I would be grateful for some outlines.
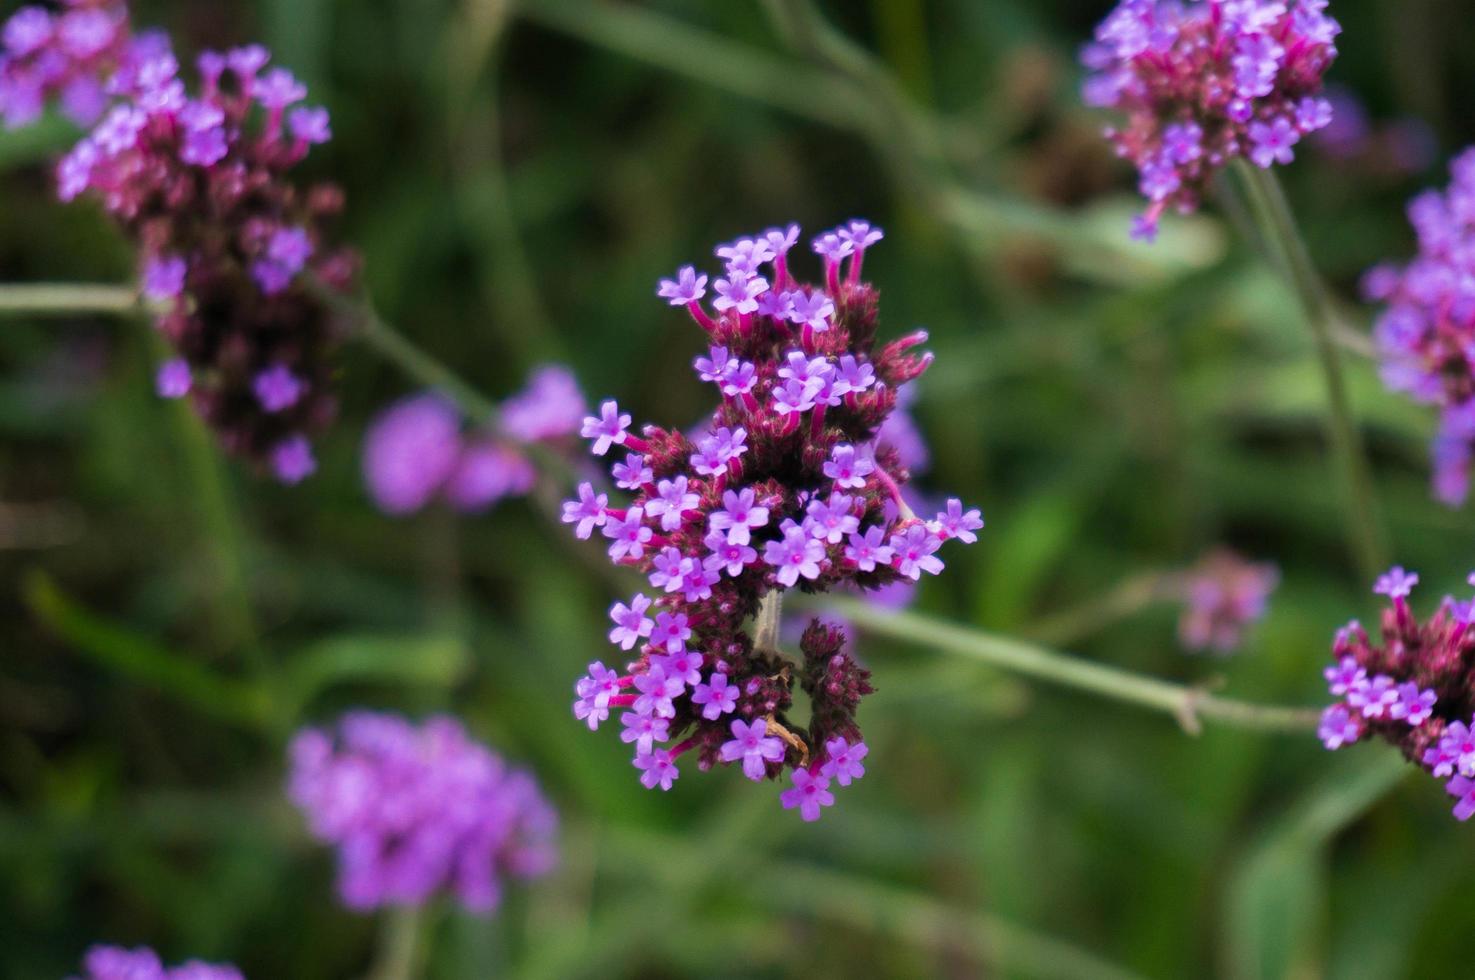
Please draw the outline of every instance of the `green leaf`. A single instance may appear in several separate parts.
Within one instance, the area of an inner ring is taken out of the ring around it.
[[[289,718],[293,719],[321,693],[337,685],[357,683],[393,683],[449,688],[465,676],[472,664],[468,647],[460,637],[451,634],[407,635],[369,633],[340,635],[310,645],[291,658],[281,680],[280,692]]]

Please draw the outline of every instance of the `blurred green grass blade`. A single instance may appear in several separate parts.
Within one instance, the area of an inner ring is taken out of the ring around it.
[[[62,153],[78,140],[80,134],[77,125],[58,115],[49,114],[33,124],[12,130],[0,126],[0,168],[18,167],[46,161]]]
[[[1287,977],[1305,969],[1315,973],[1326,902],[1326,848],[1333,837],[1363,815],[1410,771],[1403,757],[1389,750],[1354,750],[1342,758],[1332,772],[1316,784],[1276,821],[1240,863],[1228,886],[1224,952],[1226,976],[1238,980]]]
[[[320,694],[337,685],[367,683],[416,685],[439,688],[449,688],[465,677],[471,666],[470,650],[462,639],[452,634],[429,635],[369,633],[339,635],[313,644],[288,659],[279,681],[282,699],[288,707],[287,716],[292,720]]]
[[[153,640],[96,615],[66,596],[47,575],[37,572],[28,577],[24,586],[24,599],[34,615],[83,656],[142,685],[154,687],[162,693],[217,719],[258,729],[268,726],[271,705],[263,690],[248,683],[223,676],[191,659],[187,654],[170,650]]]

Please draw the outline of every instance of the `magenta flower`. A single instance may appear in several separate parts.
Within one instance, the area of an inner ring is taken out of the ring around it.
[[[382,412],[370,425],[362,451],[363,475],[371,498],[383,512],[393,515],[410,514],[426,506],[439,491],[454,470],[460,452],[459,415],[453,406],[437,395],[421,395],[399,402]]]
[[[145,263],[142,278],[142,292],[145,298],[157,302],[164,302],[178,298],[184,291],[188,265],[183,258],[176,256],[161,256],[148,259]]]
[[[823,775],[817,775],[805,769],[795,769],[792,774],[792,787],[782,793],[780,797],[782,805],[785,809],[799,808],[803,820],[807,822],[818,820],[821,814],[821,808],[833,805],[835,796],[829,791],[830,780]]]
[[[302,434],[294,434],[281,441],[272,448],[270,455],[270,465],[279,481],[288,485],[296,485],[316,471],[317,464],[309,442]]]
[[[96,945],[87,950],[83,962],[83,975],[73,980],[243,980],[243,975],[233,966],[225,964],[211,964],[193,960],[172,968],[166,968],[156,953],[145,946],[131,949],[116,946]]]
[[[157,394],[161,397],[169,399],[181,398],[189,393],[193,382],[192,375],[188,362],[182,358],[173,358],[161,364],[156,374],[155,385]]]
[[[650,755],[654,750],[654,743],[667,741],[669,737],[669,720],[653,715],[626,711],[621,720],[624,727],[620,737],[623,742],[635,744],[638,755]]]
[[[548,364],[534,369],[525,388],[507,399],[501,404],[498,418],[500,431],[516,442],[526,444],[559,440],[579,433],[586,413],[587,402],[572,372],[564,365]]]
[[[1457,801],[1453,809],[1454,816],[1462,822],[1468,820],[1475,812],[1475,779],[1471,779],[1464,776],[1454,776],[1446,785],[1447,792],[1452,796],[1456,797]]]
[[[1318,736],[1328,750],[1334,750],[1355,742],[1360,738],[1362,727],[1361,722],[1343,705],[1337,704],[1328,707],[1322,714],[1318,729]]]
[[[1292,146],[1303,136],[1331,123],[1331,105],[1320,97],[1323,75],[1337,54],[1333,41],[1341,28],[1325,11],[1325,0],[1122,0],[1101,23],[1080,56],[1089,73],[1082,92],[1088,105],[1114,109],[1125,121],[1105,131],[1118,155],[1132,162],[1139,172],[1139,188],[1150,205],[1134,224],[1133,238],[1152,240],[1161,215],[1168,209],[1195,211],[1217,172],[1237,156],[1264,167],[1293,160]]]
[[[1418,583],[1420,577],[1415,573],[1408,573],[1400,566],[1395,566],[1375,580],[1373,592],[1395,600],[1407,597]]]
[[[1274,565],[1250,562],[1234,552],[1221,548],[1209,552],[1185,572],[1180,586],[1184,605],[1178,628],[1179,639],[1185,649],[1196,652],[1206,650],[1222,655],[1230,654],[1241,645],[1248,626],[1264,617],[1270,596],[1279,583],[1279,571]]]
[[[853,660],[845,631],[815,620],[798,634],[795,659],[788,657],[754,627],[770,596],[788,588],[818,593],[835,589],[882,597],[943,566],[935,553],[944,540],[974,541],[982,517],[953,500],[932,524],[918,518],[902,494],[912,469],[926,465],[926,450],[900,409],[911,396],[909,384],[932,363],[921,331],[879,346],[876,291],[859,278],[863,252],[881,239],[881,231],[858,219],[815,239],[824,261],[823,283],[804,283],[788,263],[800,231],[795,225],[735,239],[716,250],[725,267],[709,298],[695,267],[685,267],[657,290],[672,305],[683,306],[704,335],[694,372],[722,392],[712,414],[688,433],[649,424],[630,435],[631,420],[610,400],[582,426],[596,456],[626,446],[610,473],[629,500],[612,504],[586,483],[563,517],[582,538],[602,526],[613,561],[640,570],[656,592],[648,604],[616,605],[611,640],[631,657],[621,677],[601,665],[575,684],[574,716],[594,729],[617,710],[635,748],[643,785],[669,789],[679,757],[692,751],[700,769],[740,763],[751,778],[795,768],[811,786],[802,813],[815,816],[829,800],[830,775],[841,785],[860,775],[864,745],[856,717],[860,701],[872,692],[868,672]],[[796,690],[809,697],[808,722],[801,727],[790,714]],[[659,734],[630,714],[668,722]]]
[[[265,412],[273,414],[283,412],[297,403],[305,393],[306,384],[283,365],[275,365],[255,375],[253,382],[253,392]]]
[[[766,722],[760,718],[747,724],[740,719],[733,719],[730,729],[734,738],[722,744],[719,757],[725,762],[733,762],[741,760],[744,774],[750,780],[762,780],[766,774],[768,763],[777,763],[783,760],[785,753],[784,744],[779,738],[768,736]]]
[[[510,768],[498,755],[471,740],[459,722],[441,716],[416,726],[397,716],[359,711],[345,716],[333,729],[305,729],[297,734],[290,747],[289,797],[303,811],[314,838],[338,848],[340,895],[350,908],[365,910],[387,905],[421,905],[444,893],[454,896],[471,913],[486,913],[498,905],[506,879],[537,877],[550,869],[555,859],[556,815],[529,774]]]

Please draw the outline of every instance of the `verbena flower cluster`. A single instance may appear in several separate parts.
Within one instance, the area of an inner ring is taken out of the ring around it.
[[[1406,758],[1446,782],[1446,788],[1457,800],[1453,813],[1462,821],[1475,814],[1475,691],[1471,685],[1471,663],[1475,656],[1475,635],[1469,628],[1475,617],[1475,602],[1445,596],[1433,616],[1423,623],[1415,618],[1406,599],[1420,577],[1397,566],[1378,578],[1373,591],[1390,598],[1392,605],[1382,613],[1376,640],[1355,620],[1337,632],[1333,647],[1334,663],[1324,671],[1332,695],[1339,700],[1324,711],[1318,734],[1327,748],[1334,750],[1374,735],[1396,746]]]
[[[51,102],[58,104],[62,112],[80,126],[92,126],[110,102],[105,82],[118,70],[132,70],[167,48],[167,40],[154,31],[133,36],[126,5],[116,0],[68,0],[57,11],[38,5],[21,6],[0,28],[0,121],[11,130],[37,121]]]
[[[1133,237],[1152,240],[1162,213],[1171,206],[1185,213],[1196,210],[1214,175],[1232,159],[1245,158],[1262,168],[1291,161],[1299,138],[1331,123],[1332,105],[1321,95],[1323,74],[1337,54],[1334,41],[1341,28],[1325,11],[1328,0],[1123,0],[1096,29],[1094,42],[1083,48],[1082,61],[1091,72],[1082,91],[1087,104],[1114,109],[1126,116],[1124,124],[1105,131],[1119,153],[1139,170],[1139,188],[1150,204],[1134,224]]]
[[[525,390],[507,399],[500,407],[494,428],[463,434],[460,411],[446,399],[432,392],[404,399],[381,412],[370,426],[363,446],[363,474],[371,497],[384,513],[399,515],[410,514],[437,500],[464,512],[481,512],[504,498],[528,494],[537,479],[537,471],[526,450],[538,444],[562,449],[580,430],[588,407],[572,373],[565,367],[550,364],[534,371]]]
[[[434,717],[418,727],[395,715],[358,711],[345,716],[334,730],[306,729],[296,735],[290,747],[289,797],[304,811],[315,837],[337,847],[340,892],[345,904],[360,910],[386,905],[419,905],[440,894],[451,894],[470,911],[485,912],[499,904],[505,878],[528,878],[544,874],[555,861],[556,814],[529,774],[510,768],[498,755],[470,739],[458,720]]]
[[[167,969],[153,950],[143,947],[131,949],[116,946],[98,945],[88,950],[84,958],[82,975],[70,980],[243,980],[243,975],[233,966],[192,961]]]
[[[268,68],[270,53],[257,45],[198,57],[199,91],[191,96],[165,39],[142,42],[128,37],[126,10],[118,5],[81,4],[54,20],[46,45],[67,47],[71,18],[82,18],[121,55],[100,56],[73,65],[74,75],[89,70],[112,104],[57,168],[59,196],[66,201],[89,195],[119,222],[139,250],[143,296],[161,309],[156,322],[179,355],[160,367],[156,387],[165,397],[189,397],[229,451],[269,468],[284,482],[297,483],[316,469],[309,437],[335,415],[330,356],[339,332],[330,306],[317,289],[348,290],[357,265],[353,254],[332,245],[328,225],[343,207],[342,193],[329,183],[300,187],[291,181],[291,171],[331,135],[327,110],[303,105],[307,90],[284,68]],[[7,26],[7,48],[14,53],[18,37],[33,45],[43,38],[41,9]]]
[[[1272,564],[1250,562],[1229,549],[1217,549],[1207,554],[1184,573],[1181,588],[1185,606],[1179,622],[1179,638],[1184,647],[1193,651],[1211,651],[1218,654],[1230,654],[1241,644],[1245,629],[1265,615],[1269,597],[1279,583],[1279,570]]]
[[[1439,406],[1442,422],[1431,448],[1435,496],[1453,506],[1468,497],[1472,457],[1475,453],[1475,148],[1469,148],[1451,162],[1451,182],[1446,190],[1427,190],[1412,201],[1407,212],[1418,238],[1419,254],[1404,268],[1384,264],[1369,271],[1362,282],[1365,296],[1388,305],[1377,321],[1375,336],[1384,384],[1421,402]]]
[[[603,535],[612,561],[645,574],[653,590],[612,606],[610,641],[636,658],[621,670],[596,661],[576,685],[575,715],[594,730],[616,710],[645,787],[669,789],[678,776],[677,759],[693,751],[699,768],[736,763],[754,781],[793,772],[780,802],[812,821],[833,801],[833,790],[862,775],[866,747],[855,717],[860,700],[872,691],[868,673],[846,651],[843,631],[816,620],[801,634],[797,661],[778,650],[776,621],[750,632],[751,619],[775,616],[783,591],[822,592],[844,586],[870,591],[942,571],[938,550],[949,538],[971,543],[983,520],[955,499],[932,522],[919,519],[901,496],[908,474],[898,447],[877,442],[897,406],[898,390],[926,370],[932,357],[912,353],[927,337],[921,331],[876,349],[877,293],[861,276],[866,249],[882,238],[882,231],[859,219],[815,238],[810,245],[824,262],[822,283],[797,280],[788,260],[800,228],[777,228],[718,247],[725,273],[714,280],[687,265],[659,285],[659,296],[687,311],[704,333],[708,350],[694,361],[699,378],[717,387],[720,404],[693,436],[651,425],[633,433],[630,416],[609,400],[583,424],[596,456],[614,455],[612,478],[629,499],[618,503],[586,481],[562,516],[582,539]],[[802,729],[788,715],[796,683],[810,699],[810,723]]]

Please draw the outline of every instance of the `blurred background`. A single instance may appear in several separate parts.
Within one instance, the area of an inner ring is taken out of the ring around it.
[[[379,922],[336,903],[331,853],[313,844],[280,792],[289,730],[360,704],[418,715],[445,710],[538,777],[564,816],[562,866],[483,921],[443,908],[433,917],[430,977],[1423,977],[1467,974],[1475,837],[1450,817],[1443,790],[1373,745],[1329,756],[1314,739],[1213,728],[1191,739],[1165,716],[1024,682],[948,655],[860,636],[878,691],[863,707],[870,775],[812,826],[735,772],[687,773],[667,795],[644,791],[613,733],[590,734],[570,717],[571,683],[605,644],[614,586],[534,498],[471,519],[434,509],[405,520],[382,516],[365,495],[358,454],[367,420],[414,384],[361,345],[342,355],[342,418],[320,444],[321,471],[289,490],[223,460],[186,410],[153,395],[154,340],[141,322],[84,318],[2,321],[0,364],[0,977],[62,977],[92,941],[153,944],[168,959],[234,960],[249,977],[360,977],[374,959]],[[920,592],[919,609],[998,632],[1043,636],[1092,659],[1269,703],[1320,704],[1331,631],[1379,608],[1348,555],[1323,447],[1321,378],[1293,301],[1237,227],[1233,202],[1166,224],[1155,248],[1127,242],[1134,179],[1098,136],[1103,120],[1079,106],[1076,50],[1111,4],[1076,0],[852,0],[843,3],[556,0],[161,0],[136,4],[135,23],[168,27],[182,53],[262,39],[333,112],[336,138],[308,166],[348,190],[346,237],[364,251],[366,285],[385,317],[492,397],[506,397],[541,362],[570,364],[591,400],[615,394],[636,419],[683,425],[707,410],[709,394],[688,368],[699,333],[654,296],[655,281],[685,262],[712,269],[712,243],[793,219],[813,233],[856,215],[886,227],[865,268],[882,292],[883,335],[926,327],[937,356],[914,410],[934,458],[921,483],[983,507],[989,527]],[[1365,125],[1299,151],[1283,178],[1317,260],[1350,304],[1362,269],[1413,249],[1402,206],[1472,135],[1475,23],[1464,4],[1337,0],[1342,55],[1329,75]],[[0,138],[0,281],[128,282],[133,260],[95,208],[55,204],[47,164],[77,136],[58,121]],[[1430,500],[1426,451],[1433,415],[1381,389],[1373,364],[1354,357],[1349,368],[1398,562],[1423,572],[1422,609],[1472,567],[1470,515]],[[1220,543],[1283,571],[1267,617],[1232,659],[1185,655],[1165,601],[1120,615],[1091,611],[1126,582],[1181,567]],[[260,634],[259,659],[244,656],[246,623]]]

